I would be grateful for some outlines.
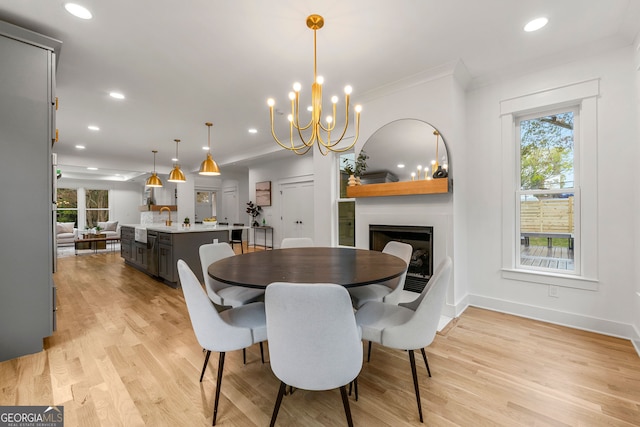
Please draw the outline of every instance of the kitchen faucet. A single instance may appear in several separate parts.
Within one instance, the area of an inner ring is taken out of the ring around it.
[[[164,210],[168,211],[169,218],[165,221],[165,225],[167,226],[171,226],[172,224],[171,215],[171,211],[169,207],[168,207],[165,206],[160,209],[160,215]]]

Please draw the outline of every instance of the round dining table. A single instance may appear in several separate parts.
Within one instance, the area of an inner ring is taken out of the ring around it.
[[[292,248],[253,252],[229,257],[212,263],[208,268],[208,274],[218,281],[232,285],[263,289],[273,282],[313,283],[335,283],[347,288],[381,282],[398,277],[407,269],[407,264],[401,259],[393,255],[371,250],[325,247],[310,247],[306,248]]]

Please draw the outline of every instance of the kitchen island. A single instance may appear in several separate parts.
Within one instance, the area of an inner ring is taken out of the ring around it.
[[[246,229],[251,227],[209,225],[205,224],[196,224],[186,227],[181,224],[167,226],[160,224],[130,224],[121,226],[121,255],[126,264],[135,268],[174,288],[179,287],[179,280],[176,267],[178,259],[183,259],[195,273],[199,280],[203,281],[202,271],[199,258],[199,247],[203,244],[218,242],[229,242],[231,230]]]

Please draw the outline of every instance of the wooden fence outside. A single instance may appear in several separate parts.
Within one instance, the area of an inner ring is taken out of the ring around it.
[[[557,198],[543,199],[535,201],[527,201],[521,202],[521,214],[520,218],[521,232],[538,232],[561,233],[574,233],[574,196],[567,198]]]

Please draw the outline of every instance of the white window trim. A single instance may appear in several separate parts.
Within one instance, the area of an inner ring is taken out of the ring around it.
[[[340,175],[342,167],[341,162],[341,155],[351,152],[356,156],[355,152],[352,148],[352,150],[339,153],[335,153],[335,162],[337,169],[336,173],[333,175],[337,177],[335,185],[335,189],[337,197],[335,198],[334,209],[334,216],[333,214],[335,225],[334,229],[335,231],[334,235],[335,243],[336,247],[352,248],[356,247],[354,238],[354,246],[344,246],[339,244],[340,240],[339,231],[340,233],[339,220],[339,209],[338,207],[341,202],[356,202],[356,198],[340,197]],[[355,237],[356,226],[355,222],[357,217],[357,215],[354,219],[354,235]]]
[[[599,78],[533,93],[500,101],[502,154],[502,221],[503,225],[502,248],[502,277],[507,279],[590,290],[598,290],[597,251],[597,119],[597,98],[599,94]],[[579,165],[578,176],[580,199],[580,241],[575,243],[581,247],[575,254],[581,258],[575,262],[581,266],[579,274],[565,274],[516,268],[519,251],[516,245],[518,232],[516,228],[516,187],[519,182],[517,175],[517,153],[515,129],[516,117],[557,108],[578,106],[580,120],[576,130],[580,136],[579,146],[576,151],[577,161]]]

